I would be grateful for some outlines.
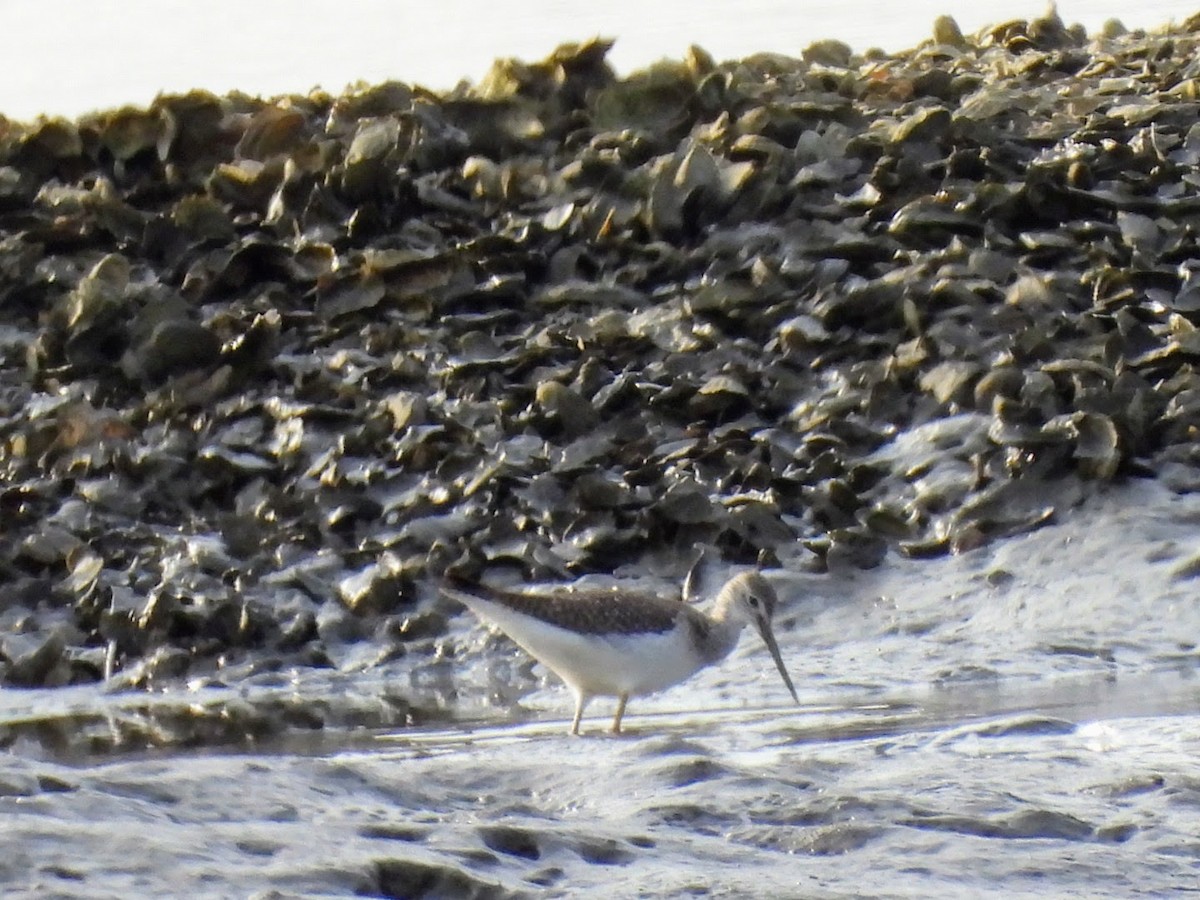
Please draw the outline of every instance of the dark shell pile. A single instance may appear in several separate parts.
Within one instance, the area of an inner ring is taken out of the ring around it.
[[[551,580],[619,569],[679,578],[701,545],[729,561],[811,568],[878,565],[889,554],[957,553],[1044,522],[1096,482],[1158,472],[1179,490],[1200,489],[1200,247],[1200,19],[1160,33],[1125,33],[1115,23],[1093,39],[1051,16],[963,36],[950,18],[937,21],[933,40],[906,54],[858,56],[836,40],[813,44],[797,60],[768,54],[719,65],[701,50],[620,80],[606,64],[607,41],[562,47],[542,63],[499,62],[481,83],[441,95],[399,83],[275,100],[193,93],[76,120],[0,121],[0,579],[0,679],[5,685],[48,686],[98,680],[145,687],[254,659],[257,668],[336,665],[348,646],[366,644],[379,662],[407,652],[434,653],[448,621],[428,585],[451,559]]]

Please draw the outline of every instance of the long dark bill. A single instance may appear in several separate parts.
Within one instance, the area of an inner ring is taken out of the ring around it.
[[[797,705],[801,705],[797,693],[783,661],[781,654],[769,623],[761,619],[757,624],[760,635],[766,644],[787,688]]]

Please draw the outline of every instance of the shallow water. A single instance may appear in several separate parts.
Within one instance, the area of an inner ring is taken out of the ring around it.
[[[15,852],[2,868],[7,896],[24,889],[29,896],[231,896],[276,890],[288,895],[495,896],[534,892],[733,896],[967,896],[1001,888],[1006,896],[1161,894],[1194,886],[1199,853],[1200,787],[1194,760],[1200,744],[1195,725],[1196,687],[1171,676],[1141,686],[1165,690],[1179,709],[1142,716],[1115,714],[1106,690],[1097,683],[1044,693],[1036,711],[981,716],[958,705],[949,716],[915,706],[809,710],[751,709],[734,714],[661,716],[641,721],[628,737],[570,740],[556,724],[428,731],[382,739],[370,750],[258,755],[194,755],[128,760],[79,767],[16,759],[3,780],[3,839]]]
[[[781,643],[804,704],[792,707],[761,645],[747,638],[728,662],[671,691],[631,704],[627,736],[605,734],[610,707],[596,700],[581,740],[564,735],[571,701],[560,685],[463,615],[456,623],[457,659],[395,662],[356,673],[303,673],[280,685],[262,681],[151,697],[77,688],[67,692],[5,692],[0,699],[0,723],[92,715],[118,724],[150,704],[254,702],[287,692],[303,703],[368,703],[408,692],[449,723],[401,730],[298,732],[248,753],[185,752],[65,757],[31,735],[12,744],[0,783],[0,888],[6,896],[563,896],[602,891],[614,896],[1152,896],[1200,890],[1200,688],[1194,582],[1200,498],[1139,483],[1107,490],[1040,531],[954,558],[924,562],[891,559],[876,571],[838,576],[795,575],[779,583],[788,605],[778,622]]]

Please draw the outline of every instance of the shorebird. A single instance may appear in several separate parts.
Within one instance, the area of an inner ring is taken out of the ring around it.
[[[618,698],[611,731],[618,734],[629,697],[653,693],[684,681],[702,668],[723,660],[735,647],[745,626],[753,624],[762,637],[793,699],[800,704],[772,631],[772,619],[777,602],[776,592],[759,572],[745,572],[732,577],[719,592],[707,614],[686,603],[625,591],[578,591],[563,589],[545,593],[524,593],[456,582],[442,584],[441,591],[499,630],[561,678],[575,695],[575,711],[569,734],[578,735],[585,706],[593,696],[614,696]]]

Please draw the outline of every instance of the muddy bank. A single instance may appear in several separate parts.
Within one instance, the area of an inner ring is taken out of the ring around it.
[[[1172,895],[1193,885],[1197,860],[1197,647],[1179,639],[1198,632],[1200,608],[1193,600],[1200,497],[1180,497],[1150,483],[1100,492],[1058,523],[966,554],[922,561],[898,559],[872,570],[781,578],[792,601],[780,621],[781,639],[804,703],[794,706],[763,651],[746,643],[732,659],[674,690],[638,701],[622,736],[567,737],[571,701],[559,684],[522,696],[503,722],[486,677],[532,682],[514,666],[519,653],[492,650],[490,667],[452,660],[456,722],[380,732],[293,729],[288,740],[265,739],[248,752],[179,747],[145,753],[74,755],[27,738],[9,749],[0,783],[0,842],[12,850],[0,867],[5,896],[506,897],[677,894],[738,898],[762,894],[826,897]],[[231,698],[206,687],[183,697],[124,692],[99,703],[86,687],[0,692],[0,721],[9,726],[21,713],[59,718],[73,700],[133,734],[136,705],[232,702],[260,708],[290,691],[247,679]],[[384,680],[397,693],[415,697],[432,691],[401,658],[347,678],[311,669],[290,688],[317,709],[363,706]],[[465,647],[488,640],[475,631]]]

